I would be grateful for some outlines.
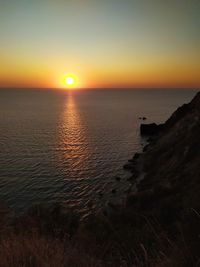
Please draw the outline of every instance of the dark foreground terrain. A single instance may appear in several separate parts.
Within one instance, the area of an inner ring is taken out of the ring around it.
[[[119,208],[114,207],[111,212],[105,212],[101,214],[92,215],[84,221],[80,222],[79,217],[70,210],[59,204],[52,205],[48,207],[42,206],[34,207],[23,216],[17,218],[12,216],[12,212],[2,205],[0,212],[0,267],[17,267],[21,266],[42,267],[57,267],[61,266],[78,267],[131,266],[139,267],[143,266],[168,267],[200,266],[200,94],[199,92],[191,102],[180,107],[158,131],[154,131],[142,154],[138,154],[124,167],[131,171],[130,184],[137,184],[137,193],[130,187],[126,202]]]

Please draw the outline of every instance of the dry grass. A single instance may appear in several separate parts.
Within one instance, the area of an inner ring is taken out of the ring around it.
[[[27,235],[19,234],[15,234],[10,234],[0,242],[0,266],[3,267],[62,267],[66,266],[73,267],[99,267],[101,266],[97,259],[94,259],[86,254],[82,252],[68,242],[63,241],[59,239],[48,239],[36,233],[26,234]]]
[[[68,217],[62,219],[57,216],[50,222],[50,215],[46,210],[47,214],[40,219],[41,214],[28,216],[25,217],[12,224],[5,224],[6,220],[2,220],[0,232],[0,267],[185,267],[200,266],[199,255],[199,248],[196,239],[189,240],[187,236],[191,237],[195,233],[199,231],[200,227],[199,213],[194,212],[189,225],[189,229],[182,224],[179,225],[179,239],[172,239],[155,220],[151,220],[139,215],[136,216],[124,214],[114,218],[111,221],[105,218],[92,217],[86,224],[81,224],[71,237],[68,232],[71,227],[65,227],[70,224],[65,220],[74,221]],[[46,231],[47,223],[49,223],[48,231]],[[199,237],[195,234],[198,242]]]
[[[118,267],[116,266],[127,267],[170,267],[197,266],[199,265],[193,265],[190,260],[191,265],[187,265],[188,251],[184,252],[176,246],[174,244],[174,249],[171,253],[171,259],[169,256],[165,255],[163,251],[159,250],[158,249],[156,257],[152,259],[147,248],[145,248],[143,244],[140,244],[141,252],[140,256],[135,253],[134,258],[132,258],[124,255],[123,244],[115,244],[114,247],[112,242],[103,248],[101,248],[102,252],[101,259],[96,255],[92,257],[90,251],[100,249],[96,247],[91,247],[91,250],[87,249],[95,243],[89,243],[83,247],[78,243],[78,247],[73,242],[56,239],[48,238],[42,236],[37,233],[32,233],[24,235],[20,234],[11,233],[0,241],[0,267],[102,267],[106,266]],[[109,259],[104,256],[106,250],[113,251],[113,255],[110,255]],[[98,243],[94,245],[98,246]]]

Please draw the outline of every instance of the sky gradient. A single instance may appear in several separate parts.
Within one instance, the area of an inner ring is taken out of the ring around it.
[[[122,87],[134,88],[147,87],[171,87],[200,88],[200,0],[123,0],[103,0],[99,1],[93,0],[31,0],[0,0],[0,36],[1,40],[0,59],[0,87],[37,87],[56,88],[63,87],[63,77],[68,73],[73,73],[77,78],[77,87],[83,88]]]

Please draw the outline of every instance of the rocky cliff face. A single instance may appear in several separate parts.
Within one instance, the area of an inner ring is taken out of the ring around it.
[[[145,153],[142,155],[143,159],[143,169],[145,173],[145,177],[138,187],[139,191],[147,190],[151,190],[153,194],[161,194],[165,195],[172,194],[177,201],[173,205],[178,205],[188,208],[200,208],[200,128],[200,94],[199,92],[190,103],[178,108],[166,122],[162,131],[149,145]]]
[[[185,232],[184,235],[189,237],[193,251],[197,250],[199,254],[200,242],[199,234],[200,232],[200,91],[189,104],[185,104],[176,110],[163,126],[162,131],[155,137],[150,142],[145,151],[139,158],[143,163],[143,170],[145,174],[144,178],[138,185],[138,192],[129,194],[127,205],[132,209],[136,210],[147,216],[154,217],[165,227],[169,229],[181,224]]]

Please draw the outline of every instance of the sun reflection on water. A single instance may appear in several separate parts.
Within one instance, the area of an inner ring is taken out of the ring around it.
[[[78,207],[79,213],[87,214],[91,212],[95,207],[93,200],[96,196],[95,187],[92,181],[93,176],[89,177],[88,175],[94,167],[91,160],[92,152],[90,147],[90,143],[88,139],[87,130],[85,126],[84,116],[79,112],[79,107],[76,100],[76,96],[70,91],[67,95],[66,100],[60,120],[59,127],[59,133],[58,166],[57,167],[63,178],[65,182],[65,187],[62,189],[63,193],[63,199],[67,206],[70,206],[76,209]]]
[[[85,128],[80,115],[79,112],[74,95],[69,93],[67,96],[66,102],[65,104],[60,127],[60,142],[59,142],[62,161],[63,167],[67,169],[68,175],[67,179],[73,179],[77,177],[76,172],[80,178],[80,171],[82,171],[88,167],[87,161],[88,162],[89,153],[88,148],[86,135]]]

